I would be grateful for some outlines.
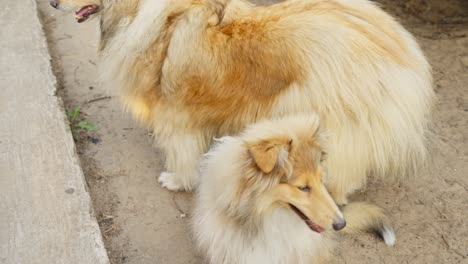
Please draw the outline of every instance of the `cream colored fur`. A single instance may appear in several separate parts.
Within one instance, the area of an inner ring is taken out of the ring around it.
[[[292,148],[296,157],[308,156],[303,151],[314,151],[308,147],[301,150],[299,146],[309,139],[315,138],[315,146],[319,148],[325,147],[323,140],[318,131],[318,118],[314,115],[306,116],[302,115],[261,122],[250,127],[238,137],[222,137],[205,157],[202,163],[200,184],[197,191],[193,221],[193,228],[198,246],[210,264],[255,264],[259,263],[278,264],[307,264],[327,263],[333,254],[336,237],[333,230],[318,234],[311,230],[298,215],[281,200],[282,195],[274,190],[279,184],[291,184],[292,177],[300,165],[284,148],[277,162],[275,170],[266,174],[252,167],[255,162],[249,152],[248,145],[257,142],[264,142],[274,138],[288,138],[294,142]],[[343,229],[344,233],[359,233],[363,231],[374,231],[382,235],[389,246],[395,243],[395,235],[386,217],[380,208],[366,203],[352,203],[344,207],[344,214],[349,224]],[[304,160],[308,163],[314,163],[314,160]],[[319,191],[314,186],[311,192]],[[312,207],[319,208],[317,203]],[[317,215],[324,213],[319,211]],[[281,177],[276,175],[286,175]],[[285,196],[290,197],[289,193]]]
[[[310,230],[304,223],[291,209],[274,203],[264,202],[275,198],[267,198],[269,189],[279,183],[279,179],[275,184],[266,180],[262,182],[261,177],[269,177],[258,172],[251,171],[248,164],[253,162],[247,153],[246,142],[266,140],[272,137],[286,136],[300,142],[297,135],[306,129],[311,138],[314,134],[318,127],[318,119],[315,115],[310,117],[302,116],[288,120],[263,122],[251,127],[239,137],[222,137],[210,151],[202,163],[200,186],[197,191],[196,204],[193,219],[196,242],[211,264],[253,264],[258,263],[281,264],[303,264],[318,263],[328,257],[330,253],[331,241],[323,236]],[[243,182],[251,174],[257,174],[258,183],[245,190]],[[288,158],[286,153],[277,164],[285,166]],[[239,223],[237,218],[249,218],[251,224]],[[292,173],[293,168],[289,168],[288,174]]]

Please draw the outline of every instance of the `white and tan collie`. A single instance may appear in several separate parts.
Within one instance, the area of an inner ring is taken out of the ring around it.
[[[377,231],[384,239],[387,244],[392,245],[395,241],[394,233],[381,209],[373,205],[362,203],[351,203],[344,207],[344,217],[328,192],[324,184],[327,179],[325,161],[326,140],[319,129],[319,120],[316,115],[287,117],[281,120],[263,121],[251,126],[238,137],[222,137],[202,162],[201,178],[196,199],[196,206],[193,218],[195,240],[211,264],[310,264],[325,263],[332,251],[333,239],[329,229],[342,230],[348,233],[363,230]]]
[[[403,27],[370,0],[299,0],[287,1],[269,6],[255,6],[245,0],[51,0],[51,4],[58,9],[76,10],[77,21],[81,22],[94,15],[101,14],[101,74],[105,84],[120,91],[124,103],[137,119],[154,130],[155,139],[166,153],[166,170],[159,178],[163,185],[172,190],[191,190],[198,179],[197,167],[202,154],[206,152],[214,137],[238,133],[249,124],[266,119],[298,113],[318,113],[324,126],[330,133],[329,150],[330,177],[327,183],[333,197],[339,204],[345,204],[349,193],[364,186],[368,174],[387,177],[403,174],[424,158],[425,152],[425,132],[433,99],[430,68],[416,41]]]

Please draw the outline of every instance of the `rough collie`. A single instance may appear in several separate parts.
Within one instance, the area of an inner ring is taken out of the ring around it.
[[[326,140],[319,128],[319,119],[316,115],[288,117],[280,120],[263,121],[249,127],[238,137],[222,137],[202,162],[201,178],[197,192],[193,224],[196,242],[211,264],[256,264],[260,263],[279,264],[297,264],[326,263],[333,250],[333,239],[329,229],[342,230],[349,233],[364,230],[378,231],[388,245],[393,245],[395,238],[394,233],[381,209],[373,205],[362,203],[351,203],[344,207],[344,217],[328,192],[324,184],[327,180],[326,151]],[[347,227],[345,217],[348,221]]]
[[[345,204],[349,193],[364,186],[368,174],[387,177],[405,174],[422,160],[425,154],[425,132],[433,99],[430,68],[416,41],[403,27],[374,3],[366,0],[301,0],[287,1],[269,6],[256,6],[244,0],[50,0],[53,6],[60,9],[75,10],[77,21],[81,22],[94,15],[101,14],[101,73],[104,84],[120,91],[124,103],[137,119],[154,130],[155,139],[166,155],[166,171],[161,173],[159,181],[170,190],[191,190],[198,180],[198,164],[202,154],[206,152],[214,137],[238,133],[249,124],[265,119],[300,113],[318,113],[324,126],[330,133],[329,177],[327,184],[333,198],[340,204]]]

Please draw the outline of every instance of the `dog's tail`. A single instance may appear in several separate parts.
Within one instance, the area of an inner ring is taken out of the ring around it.
[[[395,233],[390,222],[383,209],[375,205],[363,202],[355,202],[347,205],[342,208],[343,213],[345,217],[347,223],[346,227],[342,231],[345,233],[354,234],[369,231],[376,233],[383,238],[384,242],[389,246],[394,246],[396,239]]]

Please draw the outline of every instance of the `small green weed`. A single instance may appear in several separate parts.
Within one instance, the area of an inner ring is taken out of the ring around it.
[[[74,139],[77,140],[77,136],[79,132],[84,131],[88,132],[97,130],[97,126],[94,124],[87,121],[83,120],[80,118],[81,110],[81,106],[75,106],[69,114],[69,118],[71,131]]]

